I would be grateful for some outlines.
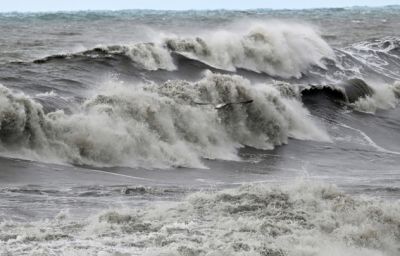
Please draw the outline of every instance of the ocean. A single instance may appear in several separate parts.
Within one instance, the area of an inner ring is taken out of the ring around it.
[[[61,12],[53,13],[0,13],[0,255],[148,255],[215,256],[230,255],[295,256],[400,256],[400,72],[400,6],[388,6],[380,8],[364,7],[298,10],[268,10],[161,11],[145,10]]]

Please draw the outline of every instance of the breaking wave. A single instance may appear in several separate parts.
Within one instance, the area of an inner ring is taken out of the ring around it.
[[[240,33],[228,31],[216,31],[204,39],[199,37],[195,38],[180,38],[168,39],[166,42],[168,48],[192,58],[198,59],[218,68],[226,70],[235,71],[237,67],[253,71],[266,73],[272,76],[276,76],[284,78],[297,77],[301,77],[302,73],[314,65],[324,68],[325,67],[321,59],[326,58],[335,59],[333,51],[327,43],[311,28],[303,25],[295,24],[288,24],[277,22],[271,22],[268,24],[253,24],[245,29]]]
[[[44,63],[52,60],[82,57],[96,58],[101,57],[112,57],[116,55],[127,56],[142,69],[151,70],[163,69],[172,71],[177,68],[174,63],[174,52],[188,58],[197,60],[215,68],[228,71],[234,71],[239,68],[283,78],[299,77],[312,66],[317,66],[324,69],[325,65],[322,58],[335,59],[334,52],[326,42],[310,27],[298,24],[288,24],[280,22],[258,23],[253,22],[239,33],[237,29],[215,31],[197,37],[170,35],[160,40],[160,43],[143,43],[121,46],[103,46],[79,53],[62,55],[55,55],[33,61],[37,63]]]
[[[398,255],[400,248],[400,203],[353,197],[345,194],[332,186],[307,182],[300,182],[296,184],[276,186],[268,185],[249,185],[234,189],[216,192],[200,192],[190,195],[181,202],[170,202],[140,209],[111,209],[92,216],[84,220],[74,220],[64,213],[59,214],[55,219],[28,223],[8,222],[0,222],[0,253],[7,255],[58,255],[62,254],[75,255],[99,254],[104,255],[238,255],[311,256],[320,255],[343,256],[393,256]]]
[[[42,105],[21,93],[14,93],[5,87],[0,87],[0,145],[3,152],[14,152],[47,161],[51,159],[77,164],[120,166],[151,166],[160,167],[175,166],[204,167],[200,158],[238,160],[236,150],[244,145],[262,149],[271,149],[275,146],[287,143],[289,137],[300,139],[329,140],[328,135],[313,122],[308,112],[296,98],[285,96],[276,86],[265,84],[256,85],[239,76],[218,75],[208,72],[202,80],[192,83],[180,80],[169,81],[161,85],[153,84],[129,86],[114,83],[102,89],[94,96],[83,103],[79,110],[69,114],[59,111],[44,113]],[[199,105],[195,102],[220,103],[238,102],[251,99],[253,103],[242,105],[233,104],[221,109],[206,105]]]

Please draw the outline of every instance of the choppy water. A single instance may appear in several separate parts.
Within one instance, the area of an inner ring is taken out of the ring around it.
[[[177,12],[148,11],[0,14],[0,182],[0,255],[400,255],[400,114],[397,108],[400,95],[400,7],[392,6],[383,8],[326,9],[295,11],[252,10],[248,11],[199,11]]]

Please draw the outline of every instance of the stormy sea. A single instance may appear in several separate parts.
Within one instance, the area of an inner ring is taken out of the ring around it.
[[[400,6],[388,6],[381,8],[354,7],[330,9],[284,10],[261,9],[242,11],[157,11],[147,10],[38,13],[1,13],[0,19],[0,255],[106,255],[221,256],[225,255],[300,256],[400,256],[400,79]]]

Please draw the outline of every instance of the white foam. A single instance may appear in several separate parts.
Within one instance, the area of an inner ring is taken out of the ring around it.
[[[399,251],[400,202],[390,202],[364,198],[357,198],[344,194],[333,186],[302,181],[295,184],[272,185],[264,184],[251,184],[230,190],[215,192],[200,192],[190,195],[181,202],[172,202],[158,203],[144,208],[134,209],[129,208],[111,209],[92,215],[84,220],[72,219],[65,211],[54,219],[28,223],[10,222],[5,221],[0,224],[0,255],[10,255],[96,255],[276,255],[313,256],[317,255],[342,256],[397,256]]]
[[[36,97],[44,97],[42,98],[49,97],[55,97],[59,95],[55,92],[53,91],[55,90],[50,90],[52,91],[43,92],[45,93],[40,93],[36,94]]]
[[[234,27],[230,29],[209,32],[201,37],[191,38],[173,37],[167,40],[167,45],[173,50],[186,55],[191,58],[198,59],[211,65],[218,68],[233,71],[237,68],[242,68],[258,72],[264,72],[270,75],[286,78],[295,77],[301,77],[302,73],[314,65],[326,68],[321,60],[325,58],[335,59],[334,52],[329,46],[318,34],[315,30],[308,26],[296,23],[289,23],[274,21],[267,22],[246,22],[246,25],[240,24],[241,28]]]
[[[371,86],[374,91],[373,95],[371,96],[362,97],[352,104],[352,105],[357,111],[369,113],[373,114],[379,109],[388,109],[395,108],[399,102],[399,98],[398,98],[400,90],[399,89],[400,87],[397,82],[391,85],[373,82],[367,83]]]

